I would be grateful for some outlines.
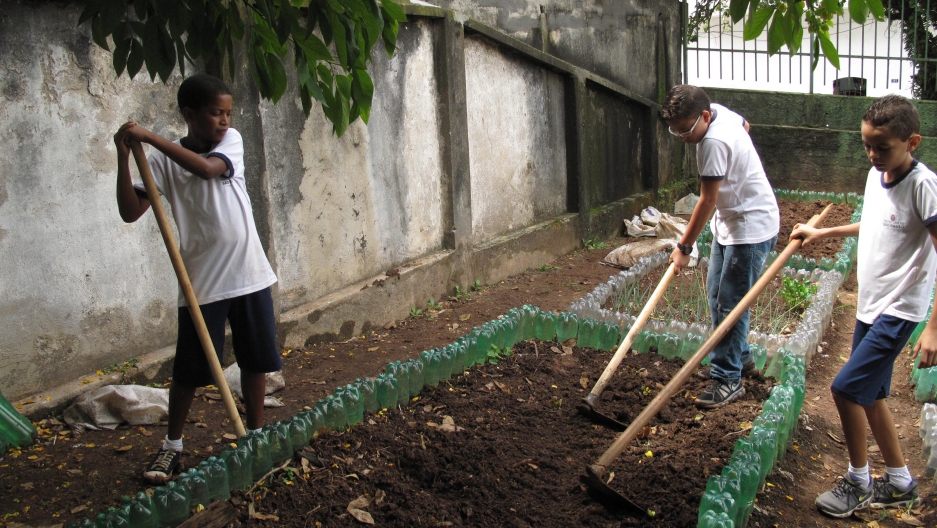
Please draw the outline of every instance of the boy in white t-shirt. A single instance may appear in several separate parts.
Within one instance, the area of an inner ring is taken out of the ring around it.
[[[707,95],[701,88],[689,85],[677,85],[669,91],[662,106],[661,115],[669,126],[669,131],[686,143],[697,145],[697,159],[701,181],[700,199],[694,209],[685,232],[671,256],[678,274],[689,262],[693,244],[709,219],[714,236],[707,279],[707,292],[713,328],[717,327],[748,292],[758,279],[766,257],[776,244],[780,221],[778,206],[758,155],[748,134],[749,125],[742,117],[721,105],[711,104]],[[725,405],[744,395],[741,374],[755,371],[755,366],[747,340],[749,329],[749,311],[747,310],[711,352],[710,387],[694,401],[698,407],[709,409]]]
[[[128,223],[138,220],[151,205],[142,183],[133,184],[129,169],[130,144],[135,141],[151,144],[156,150],[148,160],[157,187],[170,204],[179,232],[180,252],[219,360],[223,350],[226,319],[231,323],[234,351],[240,369],[247,414],[247,430],[262,428],[266,373],[280,370],[282,365],[276,341],[276,326],[270,286],[277,280],[263,250],[256,230],[244,175],[243,146],[240,133],[229,127],[232,113],[232,94],[220,79],[206,75],[194,75],[182,82],[178,94],[179,108],[188,126],[187,137],[172,142],[132,122],[125,123],[114,136],[118,154],[117,200],[121,218]],[[143,476],[147,482],[158,484],[168,481],[179,462],[184,424],[197,387],[215,383],[183,296],[180,291],[178,340],[169,395],[168,431],[161,448]]]
[[[834,517],[846,517],[865,507],[907,507],[919,501],[918,485],[909,472],[904,460],[893,418],[885,402],[889,393],[893,365],[917,324],[925,319],[937,267],[937,255],[934,248],[937,237],[937,175],[911,156],[921,141],[919,116],[914,105],[898,95],[888,95],[876,101],[863,116],[861,130],[863,144],[873,166],[867,177],[862,215],[859,223],[822,229],[797,224],[790,237],[803,237],[805,245],[823,238],[858,236],[857,279],[859,285],[856,321],[851,356],[832,382],[831,391],[840,417],[849,456],[849,470],[837,486],[817,498],[816,505],[821,512]],[[937,365],[937,323],[932,315],[915,348],[915,357],[921,355],[920,368]],[[866,423],[871,430],[886,465],[886,473],[882,478],[870,479]]]

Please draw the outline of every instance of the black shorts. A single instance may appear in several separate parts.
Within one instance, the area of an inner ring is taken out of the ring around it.
[[[834,379],[830,390],[850,401],[866,407],[874,405],[875,401],[889,396],[894,363],[918,323],[888,315],[882,314],[870,325],[857,320],[853,338],[852,352],[849,359]]]
[[[276,341],[276,326],[271,292],[269,287],[257,292],[200,306],[201,312],[217,355],[221,363],[225,338],[225,320],[229,321],[232,330],[233,346],[236,361],[241,369],[249,372],[264,373],[279,371],[283,366]],[[173,380],[182,387],[199,387],[216,383],[211,371],[188,307],[180,307],[177,346],[173,369]]]

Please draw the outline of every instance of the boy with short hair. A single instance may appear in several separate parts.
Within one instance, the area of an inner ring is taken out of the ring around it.
[[[926,317],[937,261],[934,247],[937,234],[937,175],[911,156],[921,142],[919,117],[916,108],[902,96],[888,95],[874,102],[862,118],[861,132],[863,144],[873,166],[867,177],[862,215],[859,223],[822,229],[796,224],[790,238],[803,237],[805,245],[823,238],[858,236],[857,279],[859,285],[856,321],[851,355],[832,383],[831,392],[839,413],[849,456],[849,470],[835,488],[820,495],[815,502],[820,512],[840,519],[867,507],[907,507],[919,501],[918,485],[905,464],[893,418],[885,402],[889,393],[893,365],[917,324]],[[915,357],[921,356],[920,367],[925,368],[937,364],[937,322],[931,317],[915,349]],[[886,465],[886,473],[882,478],[870,479],[866,424],[871,430]]]
[[[132,122],[125,123],[114,136],[118,154],[117,199],[121,219],[129,223],[138,220],[151,205],[142,183],[134,184],[129,169],[130,146],[133,141],[151,144],[156,150],[148,159],[158,191],[169,200],[179,233],[179,248],[219,360],[223,351],[226,319],[231,323],[235,356],[240,367],[247,414],[247,430],[262,428],[266,373],[281,370],[282,364],[276,341],[275,318],[270,287],[277,279],[265,255],[256,230],[244,175],[243,144],[240,134],[230,126],[233,99],[230,90],[220,79],[207,75],[194,75],[183,81],[178,92],[178,106],[188,126],[187,136],[172,142]],[[144,479],[154,485],[168,481],[179,462],[184,424],[197,387],[215,383],[183,296],[180,290],[178,340],[169,395],[168,431],[162,447],[144,474]]]
[[[776,200],[757,153],[748,134],[749,125],[742,117],[723,106],[711,103],[707,95],[701,88],[689,85],[677,85],[669,91],[662,106],[661,115],[668,125],[670,133],[681,138],[685,143],[697,145],[697,159],[701,181],[700,199],[694,209],[684,234],[670,258],[679,273],[689,262],[693,244],[710,217],[714,237],[707,278],[707,292],[713,328],[717,327],[736,306],[759,278],[766,256],[775,246],[780,223],[780,216]],[[741,376],[756,369],[747,341],[750,311],[746,311],[711,352],[710,387],[694,401],[698,407],[710,409],[726,405],[745,394]]]

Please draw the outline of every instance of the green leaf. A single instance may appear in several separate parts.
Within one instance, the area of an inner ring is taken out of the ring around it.
[[[824,9],[829,13],[835,15],[837,14],[841,15],[843,14],[843,10],[838,0],[822,0],[822,8]]]
[[[120,39],[115,42],[115,48],[113,54],[113,66],[117,76],[119,77],[123,72],[126,66],[131,46],[131,41],[130,37],[125,39]]]
[[[79,17],[77,25],[81,25],[90,20],[104,8],[105,0],[89,0],[86,4]]]
[[[744,40],[749,41],[754,39],[761,35],[770,20],[775,9],[771,7],[765,7],[757,10],[753,16],[749,17],[744,26],[743,36]]]
[[[389,20],[384,26],[382,33],[383,41],[385,46],[385,50],[388,56],[392,57],[396,50],[396,40],[399,26],[396,20]]]
[[[813,40],[812,46],[811,61],[811,70],[814,71],[818,65],[820,55],[820,51],[819,36],[815,36]]]
[[[226,14],[228,25],[231,37],[239,41],[243,39],[245,31],[243,21],[237,7],[237,3],[232,2],[229,6]]]
[[[798,17],[794,23],[793,32],[793,37],[792,42],[789,46],[789,50],[791,57],[797,54],[803,42],[804,28],[800,18]]]
[[[386,19],[387,17],[397,22],[407,22],[406,14],[404,12],[401,6],[391,0],[381,0],[381,4]]]
[[[784,21],[784,15],[779,12],[775,12],[768,30],[768,51],[769,55],[773,55],[777,53],[784,44],[785,40],[782,25]]]
[[[345,26],[338,18],[338,16],[333,15],[330,19],[332,29],[334,36],[334,41],[339,62],[344,69],[348,70],[348,53]]]
[[[864,24],[867,19],[869,10],[866,0],[848,0],[848,7],[851,19],[858,24]],[[823,53],[826,53],[825,48]],[[822,45],[822,38],[821,40],[821,47]]]
[[[184,43],[180,40],[175,40],[175,45],[177,56],[177,62],[180,70],[180,74],[184,79],[185,75],[185,65],[186,57]]]
[[[838,71],[840,65],[838,53],[834,45],[831,41],[828,34],[824,32],[819,32],[818,37],[822,51],[831,65],[835,67]]]
[[[269,56],[268,61],[268,65],[270,69],[270,74],[273,90],[271,99],[274,104],[276,104],[285,92],[287,84],[287,76],[282,61],[278,58],[274,56]]]
[[[129,76],[132,80],[143,66],[145,54],[143,47],[139,41],[133,38],[131,45],[130,53],[128,59],[126,68]]]
[[[318,36],[314,34],[309,34],[307,38],[303,40],[294,39],[296,43],[303,51],[309,60],[314,61],[331,61],[333,58],[331,53],[326,46]]]
[[[93,42],[103,49],[110,51],[110,48],[107,39],[107,33],[104,32],[104,25],[102,17],[99,15],[92,18],[91,29],[91,33]]]
[[[792,10],[788,8],[787,12],[782,15],[779,24],[783,38],[785,44],[790,48],[793,38],[793,22],[791,18]]]
[[[867,5],[873,17],[878,21],[885,21],[885,9],[881,0],[867,0]]]
[[[749,0],[730,0],[729,7],[730,15],[733,23],[737,23],[738,21],[742,20],[748,10],[750,4]]]

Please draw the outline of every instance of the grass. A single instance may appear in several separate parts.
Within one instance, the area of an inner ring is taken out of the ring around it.
[[[609,247],[607,243],[602,241],[598,241],[595,237],[590,237],[592,238],[582,240],[585,249],[590,250],[595,250],[606,249]]]

